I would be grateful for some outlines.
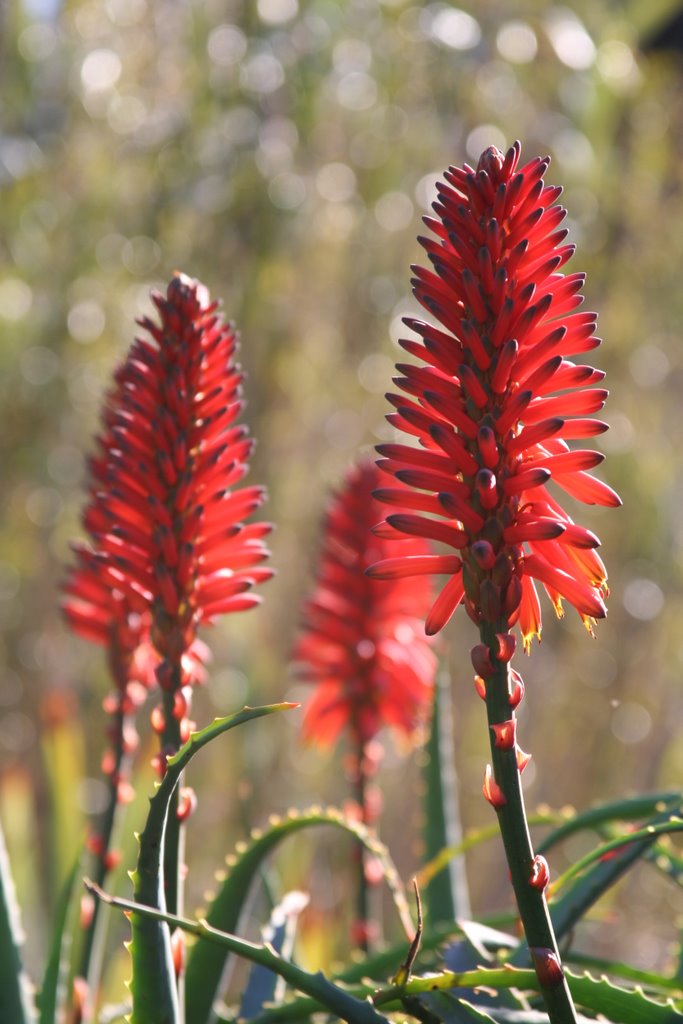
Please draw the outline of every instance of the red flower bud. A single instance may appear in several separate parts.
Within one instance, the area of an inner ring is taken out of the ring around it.
[[[500,810],[507,803],[504,793],[495,780],[493,776],[493,772],[490,764],[486,764],[484,783],[482,789],[483,794],[486,800],[493,806],[496,811]]]
[[[506,663],[510,661],[514,653],[516,646],[516,640],[513,634],[509,633],[499,633],[495,635],[498,642],[498,648],[496,655],[498,661]]]
[[[540,947],[531,947],[530,951],[537,976],[542,987],[549,989],[555,989],[563,982],[564,974],[558,956],[551,949]]]
[[[515,746],[516,724],[516,719],[512,718],[503,722],[491,725],[490,727],[494,734],[494,739],[495,747],[501,749],[511,749]]]
[[[529,879],[529,883],[531,887],[542,891],[547,887],[549,880],[549,867],[545,858],[541,855],[536,855],[533,861],[531,875]]]
[[[484,644],[478,644],[472,648],[470,653],[472,664],[475,670],[476,674],[486,679],[491,678],[495,671],[491,659],[489,648]]]
[[[509,703],[512,710],[517,708],[524,696],[525,689],[523,680],[520,674],[515,669],[510,669],[510,672],[512,684],[512,690],[509,697]]]

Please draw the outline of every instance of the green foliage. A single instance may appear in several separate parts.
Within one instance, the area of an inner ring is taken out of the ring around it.
[[[389,888],[400,919],[407,932],[412,936],[413,926],[400,879],[386,848],[375,835],[360,823],[344,816],[339,810],[316,808],[305,812],[290,811],[285,818],[274,820],[266,831],[254,834],[245,849],[228,859],[228,873],[211,903],[206,918],[208,925],[222,932],[234,932],[249,898],[251,887],[259,875],[266,857],[286,838],[300,831],[321,826],[332,826],[353,838],[375,857],[382,870],[383,877]],[[186,977],[186,1024],[205,1024],[211,1017],[211,1010],[225,970],[226,952],[216,943],[200,938],[191,951],[188,961]]]
[[[163,869],[164,834],[171,799],[183,771],[197,752],[214,738],[241,724],[274,712],[291,708],[292,704],[277,704],[258,708],[249,708],[228,717],[217,720],[203,730],[191,734],[190,738],[176,754],[168,758],[165,775],[151,801],[148,818],[139,840],[139,855],[136,869],[132,875],[136,902],[162,911],[165,907]],[[131,1024],[171,1024],[179,1019],[178,1000],[169,931],[162,919],[133,914],[131,920],[131,941],[129,946],[133,969],[130,986],[133,998]]]
[[[0,827],[0,1020],[20,1024],[35,1024],[37,1017],[32,998],[31,985],[23,966],[21,951],[23,943],[23,935],[19,918],[19,908],[17,904],[3,833]]]
[[[67,877],[55,914],[49,953],[38,999],[39,1019],[40,1024],[53,1024],[58,1020],[66,1003],[66,991],[69,980],[70,955],[76,923],[76,914],[81,897],[82,856],[80,853]]]

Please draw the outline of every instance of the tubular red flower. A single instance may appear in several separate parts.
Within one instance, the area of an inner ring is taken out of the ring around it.
[[[234,360],[238,341],[233,330],[215,314],[216,307],[201,284],[178,273],[172,280],[165,296],[154,292],[152,298],[161,316],[159,325],[145,317],[140,322],[148,337],[137,339],[117,374],[104,411],[104,428],[90,466],[92,498],[83,516],[98,567],[91,584],[107,590],[114,578],[118,595],[132,607],[139,610],[160,657],[176,660],[192,648],[198,625],[212,622],[218,614],[257,603],[257,597],[237,597],[271,574],[260,565],[268,555],[262,538],[269,528],[263,524],[245,526],[242,520],[262,504],[263,488],[238,486],[245,475],[252,446],[244,427],[234,424],[242,409],[241,392],[242,375]],[[83,581],[73,575],[69,585],[74,598],[66,612],[74,626],[79,608],[87,620],[88,610],[73,601],[86,596]],[[91,638],[104,637],[101,606],[90,600]],[[87,633],[87,623],[81,615],[80,630]]]
[[[384,558],[396,546],[371,529],[382,515],[399,507],[394,493],[389,507],[372,497],[382,479],[373,462],[365,461],[350,470],[327,510],[316,587],[304,607],[304,626],[292,656],[300,677],[317,688],[306,708],[303,731],[305,738],[324,745],[332,743],[345,728],[352,732],[354,742],[364,747],[385,724],[410,738],[429,712],[437,660],[421,627],[434,597],[429,574],[455,572],[457,559],[432,555],[429,544],[418,535],[411,535],[402,542],[402,560]],[[406,566],[413,579],[404,579]]]
[[[549,160],[534,159],[518,170],[520,148],[518,142],[504,155],[493,147],[483,152],[477,167],[450,168],[437,188],[436,217],[426,220],[437,238],[420,239],[434,269],[415,268],[414,293],[439,326],[411,318],[405,321],[424,342],[406,341],[401,345],[423,362],[419,365],[401,364],[398,385],[411,399],[388,396],[397,411],[389,416],[390,423],[416,438],[420,445],[383,444],[381,467],[420,495],[404,504],[428,515],[389,515],[385,535],[420,535],[455,550],[458,564],[427,618],[429,633],[440,630],[462,599],[474,622],[494,622],[503,614],[509,628],[518,620],[526,649],[542,627],[534,580],[542,584],[561,615],[563,598],[575,607],[590,629],[594,619],[605,615],[606,571],[592,549],[598,543],[593,534],[573,522],[547,489],[552,482],[579,501],[614,506],[621,503],[614,491],[589,473],[603,458],[592,450],[571,450],[565,439],[590,437],[607,429],[601,421],[585,418],[603,407],[608,392],[597,387],[603,372],[573,362],[567,357],[597,347],[595,314],[578,312],[584,276],[559,271],[573,253],[560,226],[566,212],[554,203],[562,190],[543,184]],[[390,562],[393,576],[401,573],[399,556]],[[442,554],[433,571],[443,571],[448,555]],[[419,563],[419,572],[427,572],[429,563]],[[491,556],[482,559],[484,541]]]

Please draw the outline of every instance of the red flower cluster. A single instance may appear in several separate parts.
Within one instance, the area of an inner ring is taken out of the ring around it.
[[[90,469],[90,501],[83,515],[91,546],[77,548],[78,566],[67,581],[64,611],[74,630],[108,647],[119,689],[141,663],[145,666],[142,681],[150,684],[152,674],[163,688],[179,690],[201,679],[205,649],[195,636],[199,625],[212,623],[220,614],[252,607],[261,599],[248,591],[273,573],[260,564],[269,555],[263,541],[271,526],[242,521],[264,501],[261,486],[240,487],[252,447],[245,427],[235,424],[243,405],[240,395],[242,375],[234,360],[237,343],[234,331],[217,316],[204,286],[182,275],[175,275],[164,296],[154,292],[152,298],[161,316],[159,326],[146,317],[140,322],[149,337],[137,339],[118,372],[103,415],[104,426]],[[151,658],[140,655],[154,648]]]
[[[294,658],[302,677],[318,687],[307,707],[304,722],[304,736],[323,744],[331,744],[345,727],[350,729],[357,746],[364,748],[385,724],[410,737],[429,711],[437,661],[421,626],[433,598],[430,581],[425,577],[412,581],[397,579],[389,584],[376,582],[365,575],[365,569],[388,552],[385,539],[370,532],[382,513],[381,505],[372,498],[381,477],[372,461],[364,461],[348,473],[341,489],[331,501],[326,518],[317,585],[304,610],[304,630],[295,648]],[[406,556],[417,560],[430,556],[427,542],[417,537],[403,541]]]
[[[426,219],[437,239],[421,239],[435,270],[415,269],[414,294],[438,323],[409,319],[404,322],[423,338],[421,342],[402,340],[403,347],[425,365],[399,364],[401,395],[388,395],[394,409],[389,422],[417,439],[420,447],[397,444],[380,445],[381,467],[414,490],[401,501],[412,511],[387,516],[388,533],[429,538],[457,552],[414,561],[405,557],[383,561],[370,571],[374,578],[395,579],[420,573],[441,573],[450,577],[427,617],[427,633],[440,631],[462,600],[473,621],[520,625],[527,651],[534,635],[540,636],[541,614],[535,581],[543,585],[560,615],[564,598],[576,608],[590,630],[593,620],[605,616],[606,570],[595,550],[599,539],[573,521],[545,486],[550,481],[581,502],[611,506],[621,504],[615,492],[587,472],[603,461],[600,452],[572,449],[567,442],[602,433],[608,426],[591,416],[603,407],[607,391],[594,387],[605,374],[567,359],[568,353],[582,353],[597,347],[595,313],[578,312],[584,275],[559,273],[574,251],[560,226],[566,211],[554,204],[562,189],[543,184],[549,160],[534,159],[517,171],[520,149],[518,142],[504,155],[493,147],[483,152],[477,167],[450,168],[438,186],[437,218]]]

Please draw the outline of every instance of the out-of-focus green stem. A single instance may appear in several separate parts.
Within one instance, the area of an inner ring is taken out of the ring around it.
[[[132,727],[133,716],[122,707],[124,702],[120,699],[118,708],[112,717],[111,731],[113,742],[113,767],[107,778],[108,782],[107,804],[99,822],[97,835],[100,843],[100,849],[95,857],[94,870],[94,881],[102,887],[110,870],[109,855],[120,809],[119,794],[119,782],[128,777],[132,757],[126,750],[125,734]],[[91,919],[84,931],[79,957],[77,975],[87,980],[88,1001],[83,1013],[83,1024],[93,1019],[98,990],[101,978],[106,930],[99,900],[94,900]]]
[[[355,856],[357,860],[357,891],[356,918],[357,942],[359,947],[363,952],[367,952],[369,947],[369,932],[370,898],[368,883],[366,875],[366,852],[362,843],[356,843]],[[357,736],[354,756],[355,760],[353,784],[354,796],[359,808],[361,821],[367,825],[367,780],[365,768],[365,750],[361,739]]]
[[[576,1014],[570,991],[561,966],[561,961],[543,889],[530,885],[534,867],[534,852],[529,831],[518,765],[516,744],[502,746],[496,745],[496,733],[492,727],[514,719],[514,712],[510,704],[510,679],[508,663],[497,659],[498,643],[496,634],[506,634],[508,629],[505,621],[481,625],[481,639],[488,649],[493,669],[486,680],[486,704],[494,779],[502,794],[502,800],[496,811],[518,909],[551,1024],[576,1024]]]

